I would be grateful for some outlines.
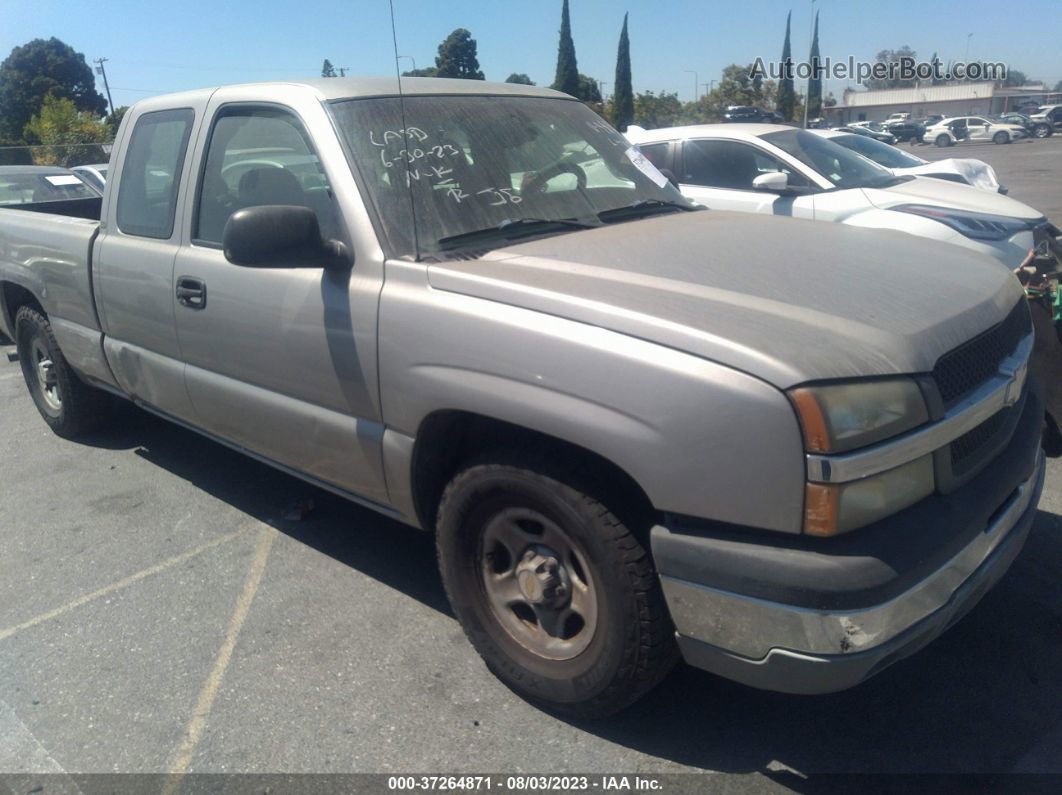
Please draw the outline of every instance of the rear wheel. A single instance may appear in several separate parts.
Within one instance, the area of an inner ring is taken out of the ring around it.
[[[935,142],[936,146],[941,147],[945,147],[950,146],[952,142],[949,136],[945,134],[941,134],[936,137]]]
[[[67,438],[79,436],[97,428],[109,417],[110,400],[108,395],[82,382],[66,361],[55,339],[48,319],[41,313],[24,305],[16,314],[15,332],[17,349],[22,371],[29,391],[42,418],[57,435]]]
[[[1000,131],[995,134],[992,139],[995,144],[999,145],[1008,143],[1010,140],[1010,136],[1006,132]]]
[[[665,676],[677,658],[672,626],[648,552],[628,527],[595,495],[602,493],[579,477],[562,474],[545,458],[526,458],[473,465],[456,476],[446,488],[439,510],[437,536],[440,569],[450,602],[470,641],[495,675],[518,694],[558,712],[583,717],[601,717],[618,711],[643,695]]]

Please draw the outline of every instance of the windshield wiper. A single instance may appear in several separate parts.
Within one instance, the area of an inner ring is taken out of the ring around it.
[[[649,199],[644,199],[625,206],[608,209],[597,213],[597,217],[603,222],[606,223],[658,213],[676,211],[693,211],[701,208],[691,204],[667,200]]]
[[[572,218],[556,219],[526,218],[518,218],[504,221],[497,225],[440,238],[435,242],[441,250],[448,250],[467,244],[498,237],[503,239],[507,239],[551,231],[560,231],[566,228],[579,229],[593,228],[601,224],[577,220]]]

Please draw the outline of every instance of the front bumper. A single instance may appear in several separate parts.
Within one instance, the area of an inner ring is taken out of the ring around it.
[[[1038,446],[1043,406],[1037,396],[1030,394],[1009,447],[989,466],[964,487],[949,495],[932,497],[881,523],[834,540],[770,540],[767,534],[747,530],[744,534],[678,526],[653,528],[653,550],[682,653],[689,664],[759,688],[792,693],[826,693],[851,687],[925,646],[963,616],[999,580],[1020,551],[1034,519],[1044,477],[1044,460]]]

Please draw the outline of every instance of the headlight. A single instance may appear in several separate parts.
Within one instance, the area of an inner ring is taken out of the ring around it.
[[[789,393],[800,419],[807,451],[819,453],[841,453],[878,442],[914,428],[928,421],[928,411],[918,385],[909,377],[885,380],[870,380],[796,388]]]
[[[806,487],[804,529],[805,534],[819,536],[834,536],[866,525],[897,512],[932,494],[935,486],[932,454],[895,468],[860,480],[837,484],[808,483]]]
[[[990,214],[963,211],[940,207],[908,204],[897,206],[889,209],[916,215],[940,222],[972,239],[985,240],[1003,240],[1030,228],[1028,223],[1020,219]]]

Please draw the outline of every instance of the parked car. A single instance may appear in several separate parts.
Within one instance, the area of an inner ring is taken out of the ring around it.
[[[442,580],[455,616],[492,671],[529,700],[580,716],[607,714],[638,698],[666,675],[676,658],[760,688],[810,693],[848,688],[922,647],[963,615],[1006,570],[1030,531],[1043,481],[1041,398],[1025,376],[1032,342],[1028,306],[1017,280],[989,257],[908,235],[748,214],[700,211],[614,129],[576,99],[544,88],[463,80],[336,78],[199,90],[141,100],[126,113],[115,144],[112,171],[94,219],[0,208],[0,328],[15,338],[27,387],[45,423],[60,436],[74,437],[105,421],[108,395],[119,396],[396,520],[435,532]],[[221,172],[257,149],[286,149],[317,164],[297,171],[282,159],[243,171],[232,188]],[[562,154],[597,152],[604,184]],[[764,127],[798,142],[829,142],[800,130]],[[764,172],[756,183],[774,191],[785,175]],[[42,492],[67,475],[41,473]]]
[[[816,134],[866,157],[896,174],[937,178],[969,185],[995,193],[1006,194],[1007,188],[1000,184],[993,167],[981,160],[964,158],[953,158],[932,162],[926,161],[902,150],[867,137],[838,130],[815,130]]]
[[[1046,105],[1039,108],[1039,110],[1030,117],[1033,122],[1050,124],[1053,130],[1062,130],[1062,105]],[[1046,134],[1041,134],[1036,137],[1046,137]]]
[[[723,115],[723,121],[729,122],[783,123],[783,119],[781,115],[775,112],[765,110],[761,108],[750,106],[731,105],[727,107]]]
[[[922,139],[924,143],[933,143],[940,147],[952,146],[958,143],[984,143],[990,141],[996,144],[1005,144],[1028,137],[1025,128],[1019,125],[995,122],[979,116],[946,118],[927,128]]]
[[[102,193],[104,189],[109,163],[99,163],[97,164],[77,166],[70,169]]]
[[[1039,122],[1035,122],[1028,116],[1018,113],[1009,113],[991,117],[992,121],[1007,124],[1013,124],[1023,127],[1028,135],[1035,138],[1044,138],[1049,137],[1053,132],[1050,123],[1043,121]]]
[[[98,201],[101,194],[77,174],[67,168],[44,166],[18,166],[0,166],[0,206],[27,205],[36,205],[80,199],[94,199]]]
[[[887,126],[891,123],[905,121],[910,119],[911,115],[909,112],[894,112],[887,117],[885,121],[885,126]]]
[[[891,145],[897,143],[897,138],[887,131],[874,129],[868,126],[847,125],[835,128],[840,131],[860,135]]]
[[[897,142],[921,142],[923,136],[925,131],[925,127],[920,121],[909,119],[904,119],[886,123],[886,131],[893,136]]]
[[[821,132],[779,128],[762,125],[701,125],[636,132],[632,140],[656,166],[673,171],[684,195],[712,209],[788,215],[857,226],[892,229],[944,241],[996,258],[1011,270],[1021,265],[1034,245],[1036,231],[1050,226],[1042,213],[1008,197],[945,180],[897,175],[867,158],[824,137]]]

